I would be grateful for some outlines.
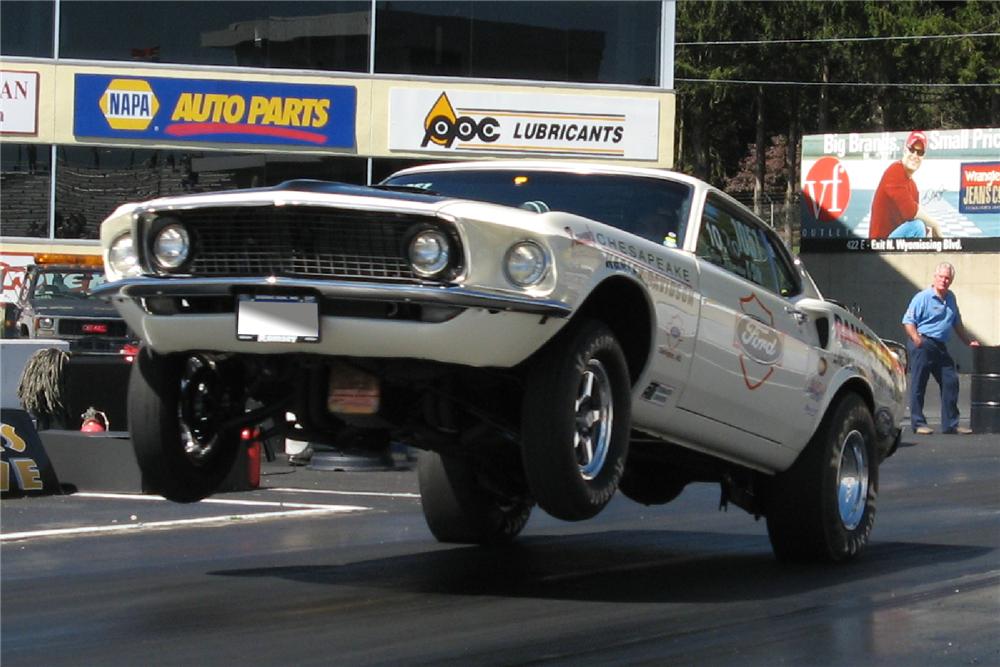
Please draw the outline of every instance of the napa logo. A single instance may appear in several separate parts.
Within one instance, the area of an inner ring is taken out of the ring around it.
[[[159,102],[148,81],[133,79],[112,79],[100,99],[99,106],[110,127],[117,130],[147,130],[159,109]]]

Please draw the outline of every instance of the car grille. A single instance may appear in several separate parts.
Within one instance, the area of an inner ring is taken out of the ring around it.
[[[58,334],[62,335],[73,336],[113,337],[121,338],[127,336],[127,326],[125,322],[121,320],[89,319],[79,319],[59,318],[57,326]],[[106,332],[96,332],[88,330],[85,331],[86,325],[103,325],[107,327]]]
[[[197,276],[254,276],[269,275],[310,278],[344,278],[390,280],[417,280],[407,257],[406,240],[408,232],[415,224],[437,219],[382,212],[370,212],[314,207],[284,207],[208,208],[171,212],[170,216],[179,218],[193,234],[194,259],[184,272]]]

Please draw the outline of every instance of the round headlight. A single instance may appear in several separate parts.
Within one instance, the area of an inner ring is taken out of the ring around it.
[[[530,287],[539,283],[546,275],[549,262],[545,250],[536,243],[529,241],[523,241],[514,245],[507,251],[505,259],[505,267],[508,278],[515,285],[521,287]]]
[[[419,275],[426,277],[433,276],[448,266],[450,252],[448,240],[443,232],[433,229],[426,229],[419,232],[414,236],[409,245],[409,257],[413,270]]]
[[[127,233],[116,238],[112,243],[108,251],[108,267],[120,277],[134,277],[140,275],[141,271],[131,235]]]
[[[152,249],[153,255],[158,264],[164,268],[171,269],[177,268],[184,264],[190,255],[190,238],[186,229],[181,224],[169,224],[162,228],[157,234],[154,240]]]

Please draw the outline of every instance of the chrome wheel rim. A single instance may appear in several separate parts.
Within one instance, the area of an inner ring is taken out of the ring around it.
[[[840,519],[846,529],[853,530],[860,524],[867,505],[868,483],[868,463],[864,436],[858,430],[852,430],[845,438],[838,467],[837,480],[837,499]]]
[[[614,418],[611,383],[610,378],[603,364],[598,359],[590,359],[581,377],[575,407],[574,452],[581,476],[586,480],[591,480],[599,474],[607,457]]]

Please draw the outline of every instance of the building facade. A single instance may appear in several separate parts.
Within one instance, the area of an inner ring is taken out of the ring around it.
[[[673,160],[674,100],[672,89],[673,2],[538,1],[444,2],[104,2],[47,0],[0,4],[0,223],[4,239],[50,241],[96,239],[100,223],[118,204],[170,194],[273,185],[295,177],[373,183],[402,166],[439,160],[520,156],[574,158],[670,168]]]

